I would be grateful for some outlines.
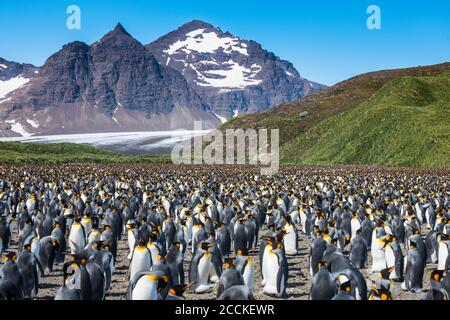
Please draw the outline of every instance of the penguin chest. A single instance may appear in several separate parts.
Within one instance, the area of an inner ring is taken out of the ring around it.
[[[279,269],[279,264],[277,255],[270,251],[264,259],[265,264],[264,267],[266,268],[265,279],[265,285],[263,291],[268,294],[278,294],[277,284],[277,280]]]
[[[135,246],[135,241],[136,241],[134,233],[132,230],[128,230],[128,234],[127,232],[128,238],[128,243],[130,252],[132,252]]]
[[[36,237],[37,238],[33,238],[31,245],[31,252],[36,256],[38,256],[38,254],[40,250],[41,247],[39,239]]]
[[[89,235],[88,239],[88,243],[92,243],[98,241],[100,241],[101,237],[101,233],[97,230],[92,230]]]
[[[388,244],[385,249],[386,267],[389,268],[396,266],[396,260],[395,253],[393,249],[390,244]],[[390,279],[395,280],[399,278],[399,277],[395,268],[394,268],[389,277]]]
[[[306,223],[307,217],[306,213],[302,210],[300,212],[300,222],[302,226],[302,230],[305,234],[306,232]]]
[[[445,270],[445,267],[448,255],[448,247],[447,242],[443,241],[440,241],[439,245],[438,254],[438,270]]]
[[[285,228],[287,233],[286,234],[284,238],[284,242],[286,254],[290,255],[294,255],[297,254],[297,239],[295,229],[295,227],[291,225],[286,225]]]
[[[130,268],[130,276],[131,278],[137,273],[141,271],[149,271],[151,267],[151,256],[149,252],[146,248],[136,247],[133,254],[131,263]]]
[[[254,274],[254,267],[253,262],[251,257],[249,257],[247,261],[247,263],[243,271],[243,275],[244,283],[247,287],[251,289],[253,288]]]
[[[361,224],[358,218],[352,218],[351,223],[351,239],[353,239],[356,235],[357,230],[361,228]]]
[[[159,252],[159,248],[153,243],[149,242],[147,246],[147,247],[150,251],[153,264],[156,264],[159,259],[158,258]]]
[[[157,285],[157,284],[154,280],[150,279],[145,275],[144,274],[137,282],[133,290],[132,295],[132,300],[158,300]]]
[[[376,239],[372,244],[371,250],[372,258],[372,271],[377,272],[382,270],[386,268],[386,262],[385,251],[383,247],[383,241]]]
[[[69,245],[73,253],[74,252],[78,250],[76,249],[82,249],[85,245],[85,237],[84,232],[80,224],[73,224],[70,231],[69,240]]]
[[[197,281],[199,285],[208,283],[208,280],[211,269],[213,267],[212,260],[212,255],[208,253],[202,256],[199,261],[197,266],[198,270],[198,277]]]
[[[92,223],[91,219],[87,218],[83,218],[81,222],[81,226],[82,225],[84,229],[86,234],[89,234],[91,232],[92,228]]]

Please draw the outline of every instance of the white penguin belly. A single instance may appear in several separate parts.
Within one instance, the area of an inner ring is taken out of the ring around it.
[[[391,246],[388,244],[385,251],[386,267],[389,268],[394,267],[396,263],[395,256],[394,252]],[[391,274],[390,273],[389,279],[394,280],[398,279],[398,277],[395,269]]]
[[[159,250],[155,245],[154,243],[148,243],[147,247],[150,251],[153,265],[154,264],[157,264],[158,260]]]
[[[356,235],[357,230],[361,228],[361,224],[359,220],[356,218],[352,218],[351,223],[351,241]]]
[[[158,300],[157,285],[156,281],[150,279],[145,275],[144,274],[137,282],[133,290],[132,295],[132,300]]]
[[[386,261],[385,252],[379,240],[375,240],[375,241],[372,245],[371,251],[372,257],[372,272],[378,272],[386,268]]]
[[[82,219],[81,224],[83,227],[86,235],[90,235],[89,234],[92,230],[92,223],[90,219]]]
[[[438,256],[438,265],[437,269],[440,270],[445,270],[445,266],[448,255],[448,247],[445,241],[440,241],[439,245]]]
[[[271,271],[266,273],[265,281],[266,281],[265,285],[263,289],[263,292],[267,294],[278,294],[277,285],[277,278],[279,266],[278,261],[276,254],[270,253],[264,259],[266,263],[266,268]]]
[[[297,237],[295,232],[295,228],[291,225],[289,225],[286,229],[287,232],[283,240],[285,248],[285,251],[287,255],[296,255],[297,253],[296,242],[297,244]]]
[[[198,275],[197,280],[198,286],[196,290],[197,293],[201,293],[206,291],[209,287],[208,285],[208,281],[211,269],[212,265],[213,266],[211,261],[212,257],[211,254],[204,254],[200,259],[198,264],[197,267],[197,273]]]
[[[302,228],[303,233],[306,233],[306,223],[307,217],[304,211],[302,211],[304,210],[300,211],[300,221]]]
[[[269,266],[269,261],[265,259],[269,256],[269,254],[271,247],[267,245],[266,245],[264,250],[262,262],[262,283],[260,283],[264,286],[266,283],[266,279],[267,275],[270,271]]]
[[[134,251],[132,259],[130,265],[130,279],[137,273],[141,271],[149,271],[151,267],[151,260],[150,262],[151,257],[147,249],[137,247]]]
[[[248,261],[244,269],[243,275],[244,283],[249,289],[252,289],[253,288],[254,276],[254,268],[252,258],[248,258]]]
[[[131,259],[131,256],[135,246],[135,242],[136,240],[134,234],[132,230],[128,230],[128,241],[129,251],[130,251],[128,256],[126,257],[129,259]]]
[[[98,241],[100,241],[101,237],[101,233],[98,231],[97,230],[90,232],[90,233],[88,237],[88,243],[92,243]]]
[[[69,246],[72,254],[73,253],[74,253],[83,248],[84,248],[85,244],[85,237],[83,231],[83,230],[79,224],[74,224],[76,225],[72,225],[69,236]]]

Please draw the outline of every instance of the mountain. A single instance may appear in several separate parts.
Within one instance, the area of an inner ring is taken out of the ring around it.
[[[298,162],[302,164],[376,164],[388,166],[450,168],[450,69],[443,74],[439,76],[425,78],[413,77],[402,77],[389,82],[366,102],[351,110],[325,120],[311,130],[301,139],[293,140],[289,150],[301,150],[301,157]],[[293,153],[288,156],[293,159]]]
[[[161,64],[171,67],[179,71],[200,96],[223,121],[239,114],[262,111],[279,104],[301,98],[311,93],[325,88],[325,86],[304,79],[290,62],[286,61],[263,49],[259,43],[242,39],[202,21],[194,20],[169,33],[146,46],[151,51]]]
[[[2,101],[7,94],[15,90],[21,86],[27,83],[34,77],[39,73],[38,68],[30,64],[21,64],[16,62],[8,61],[0,57],[0,101]]]
[[[3,121],[0,130],[3,135],[57,134],[68,133],[168,130],[183,128],[189,129],[193,127],[193,120],[202,120],[205,127],[215,127],[219,122],[195,91],[191,89],[181,74],[172,68],[160,65],[151,52],[129,34],[119,23],[114,29],[92,45],[88,45],[82,42],[73,42],[66,45],[59,51],[48,58],[37,74],[25,85],[7,95],[5,100],[0,104],[0,117]]]
[[[326,135],[328,140],[332,139],[335,134],[337,139],[342,138],[338,131],[329,132],[328,126],[335,126],[334,120],[346,113],[357,116],[351,112],[365,103],[380,90],[392,81],[406,77],[412,77],[423,79],[438,77],[450,70],[450,63],[434,65],[392,70],[385,70],[363,74],[337,84],[327,89],[290,103],[282,104],[264,112],[239,116],[222,125],[221,130],[232,128],[276,128],[280,129],[281,159],[283,163],[314,164],[319,163],[323,164],[340,163],[346,164],[361,163],[371,164],[384,162],[367,159],[364,160],[366,149],[364,148],[356,152],[355,158],[344,158],[340,161],[331,157],[316,158],[319,154],[313,152],[319,142],[318,136]],[[418,124],[409,121],[402,124],[413,138],[420,134],[428,135],[413,130]],[[385,158],[385,165],[402,165],[400,161]],[[419,166],[437,166],[431,159],[417,164]],[[363,120],[357,127],[373,125],[360,117],[356,117],[354,121]],[[399,145],[397,151],[400,157],[406,158],[407,149],[402,149]],[[349,130],[358,123],[342,121],[341,125],[347,126]],[[404,104],[414,106],[414,101],[405,100]],[[448,102],[443,101],[443,111],[448,109]],[[400,116],[393,110],[401,110],[393,107],[392,117]],[[437,122],[439,116],[433,110],[432,114]],[[390,113],[389,104],[383,112]],[[353,144],[352,140],[347,140],[348,146]],[[442,155],[435,155],[436,160]],[[350,115],[346,120],[352,120]],[[393,123],[396,127],[400,123]],[[449,151],[448,146],[444,153]],[[406,85],[403,89],[409,89]],[[410,90],[416,90],[412,86]]]

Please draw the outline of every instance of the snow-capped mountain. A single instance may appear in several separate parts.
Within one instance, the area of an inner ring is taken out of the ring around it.
[[[194,120],[202,120],[205,128],[212,128],[218,125],[220,121],[189,85],[179,72],[169,67],[160,65],[151,52],[129,34],[119,23],[114,29],[92,45],[77,41],[68,44],[47,59],[44,65],[31,77],[23,72],[18,72],[7,80],[16,79],[15,86],[20,88],[8,93],[13,86],[8,87],[0,105],[0,133],[5,136],[47,134],[104,132],[118,132],[187,129],[192,129]],[[2,62],[9,70],[10,66]]]
[[[242,39],[202,21],[194,20],[171,32],[146,46],[163,65],[176,69],[185,77],[188,82],[217,115],[223,121],[240,113],[255,112],[267,109],[275,105],[301,98],[310,93],[323,89],[325,86],[312,82],[301,77],[299,73],[290,62],[280,59],[272,53],[265,50],[256,42]]]
[[[31,79],[37,75],[40,69],[30,64],[21,64],[16,62],[8,61],[0,57],[0,103],[5,100],[5,96],[9,93],[28,83]]]

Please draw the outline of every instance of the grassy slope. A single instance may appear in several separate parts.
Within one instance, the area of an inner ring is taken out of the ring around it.
[[[228,128],[269,128],[280,129],[280,142],[282,145],[313,128],[323,120],[346,111],[354,108],[366,101],[389,81],[404,76],[426,77],[439,75],[446,70],[450,70],[450,62],[436,65],[403,69],[378,71],[360,75],[337,84],[329,89],[309,95],[303,99],[277,106],[264,112],[239,116],[222,125],[221,129],[224,130]],[[299,119],[299,112],[307,111],[309,115],[303,119]]]
[[[321,122],[311,130],[283,146],[283,161],[288,163],[307,164],[380,164],[388,166],[429,167],[450,167],[450,70],[440,76],[424,78],[414,77],[404,77],[393,80],[388,83],[371,98],[366,102],[351,110],[329,118]]]
[[[9,142],[0,142],[0,163],[47,163],[54,164],[74,162],[109,163],[142,163],[167,162],[171,161],[169,157],[153,156],[127,156],[112,152],[103,150],[84,144],[64,143],[52,144]]]

